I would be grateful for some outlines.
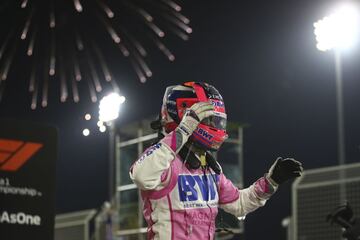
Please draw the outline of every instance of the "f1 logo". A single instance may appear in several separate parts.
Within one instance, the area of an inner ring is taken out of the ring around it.
[[[2,139],[0,137],[0,170],[7,171],[16,171],[23,165],[39,150],[43,147],[43,143],[30,142],[26,142],[18,140]]]

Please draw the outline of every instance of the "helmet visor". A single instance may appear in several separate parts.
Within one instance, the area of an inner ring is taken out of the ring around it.
[[[210,127],[212,127],[221,130],[226,130],[227,120],[226,114],[222,113],[215,113],[217,114],[206,118],[201,121],[201,123]]]

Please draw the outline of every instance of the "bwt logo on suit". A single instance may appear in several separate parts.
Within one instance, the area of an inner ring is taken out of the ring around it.
[[[178,184],[180,199],[181,202],[190,201],[197,201],[199,198],[200,193],[203,201],[215,200],[217,193],[216,188],[216,184],[214,181],[218,182],[218,176],[216,175],[211,176],[209,174],[201,176],[199,175],[192,176],[194,175],[178,175]],[[199,193],[197,189],[200,189]]]

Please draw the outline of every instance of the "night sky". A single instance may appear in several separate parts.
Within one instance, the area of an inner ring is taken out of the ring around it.
[[[278,156],[293,157],[302,162],[305,169],[310,169],[337,164],[337,148],[334,52],[321,52],[316,49],[312,23],[327,14],[338,1],[313,0],[261,1],[210,0],[186,1],[178,1],[183,7],[183,13],[190,18],[193,32],[189,41],[185,42],[178,39],[171,39],[169,45],[177,60],[171,64],[157,51],[150,51],[149,63],[154,75],[144,84],[140,83],[131,67],[119,54],[109,53],[109,64],[122,93],[127,99],[117,123],[119,127],[158,113],[165,86],[188,81],[205,81],[215,86],[223,94],[229,120],[248,124],[244,135],[245,182],[247,186],[263,175]],[[84,97],[76,104],[70,100],[65,103],[60,103],[57,91],[49,97],[49,107],[30,110],[31,97],[27,91],[28,72],[25,57],[15,57],[0,106],[0,117],[35,121],[57,126],[59,133],[59,158],[57,164],[57,184],[56,209],[58,213],[98,207],[107,199],[107,178],[108,140],[107,135],[95,131],[88,137],[81,136],[83,127],[96,130],[96,121],[87,122],[83,119],[84,113],[97,113],[97,104],[92,104],[86,92],[79,94]],[[346,140],[346,163],[360,161],[360,67],[360,42],[356,47],[342,54]],[[285,239],[285,233],[281,226],[281,220],[290,214],[290,182],[279,188],[278,193],[260,210],[248,216],[246,222],[246,235],[248,239]],[[108,48],[105,33],[101,32],[95,38],[104,38],[104,48]],[[1,20],[1,26],[5,29],[8,24]],[[0,31],[0,39],[4,39],[4,31]]]

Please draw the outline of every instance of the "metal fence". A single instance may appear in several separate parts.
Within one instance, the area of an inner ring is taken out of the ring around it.
[[[55,220],[55,240],[90,240],[91,232],[91,221],[94,217],[97,211],[94,209],[89,209],[91,210],[86,210],[68,213],[56,215]]]
[[[360,163],[352,164],[316,169],[305,171],[303,175],[294,182],[292,190],[292,221],[293,225],[292,232],[292,240],[338,240],[342,239],[341,234],[341,229],[336,225],[333,226],[326,222],[326,216],[334,209],[346,200],[352,207],[356,216],[360,217]]]

